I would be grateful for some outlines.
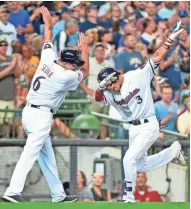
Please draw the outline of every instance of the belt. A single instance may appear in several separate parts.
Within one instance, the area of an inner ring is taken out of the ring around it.
[[[31,104],[26,104],[29,106],[33,108],[41,109],[44,109],[45,111],[45,109],[50,111],[51,113],[55,113],[53,112],[55,111],[49,108],[44,106]],[[41,108],[41,107],[42,107],[43,108]]]
[[[150,122],[149,121],[148,119],[144,119],[140,120],[136,120],[130,121],[127,123],[134,125],[140,125],[146,123]]]

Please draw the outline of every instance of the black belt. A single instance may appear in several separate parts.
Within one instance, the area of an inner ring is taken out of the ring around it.
[[[37,105],[31,104],[30,106],[34,108],[40,109],[41,105]],[[53,113],[55,112],[51,109],[49,109],[51,113]]]
[[[130,121],[127,123],[134,125],[140,125],[144,123],[148,123],[150,121],[148,119],[144,119],[142,123],[140,120],[136,120]]]

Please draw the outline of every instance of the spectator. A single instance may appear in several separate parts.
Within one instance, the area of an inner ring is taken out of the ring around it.
[[[65,30],[65,25],[66,21],[68,21],[70,19],[71,15],[71,10],[67,7],[63,7],[61,11],[61,20],[54,25],[53,25],[52,29],[53,37],[53,41],[55,41],[58,37],[60,33],[60,32]]]
[[[161,94],[162,100],[155,103],[155,110],[156,116],[159,121],[161,120],[161,124],[163,127],[164,125],[166,130],[176,131],[175,128],[175,123],[177,118],[178,106],[177,104],[171,101],[172,99],[172,88],[169,86],[163,86],[161,89]]]
[[[177,46],[175,50],[173,48],[169,50],[164,60],[160,65],[160,73],[159,71],[160,76],[168,78],[168,82],[174,91],[176,91],[180,88],[181,82],[180,61],[179,63],[180,58],[179,60],[178,56],[179,52],[179,47]]]
[[[140,41],[145,45],[146,45],[151,52],[153,51],[154,45],[156,43],[155,39],[156,41],[156,36],[157,34],[155,33],[157,28],[157,26],[154,20],[150,19],[145,19],[143,23],[144,30],[143,31],[143,32],[140,37]]]
[[[184,80],[185,88],[181,90],[183,91],[180,91],[180,97],[179,102],[180,106],[183,106],[183,99],[184,95],[186,95],[190,93],[190,74],[188,74],[185,78]]]
[[[152,189],[150,186],[146,185],[147,179],[146,173],[142,172],[138,173],[137,172],[136,185],[134,194],[136,202],[163,202],[163,201],[160,195],[157,191]]]
[[[33,32],[33,27],[31,23],[30,17],[27,11],[25,10],[20,9],[20,2],[17,1],[17,2],[12,1],[10,5],[11,7],[12,13],[10,13],[9,20],[9,22],[13,24],[16,28],[17,34],[17,36],[19,40],[22,44],[25,43],[25,35]]]
[[[124,35],[126,35],[131,34],[136,37],[137,36],[136,31],[136,27],[134,23],[130,22],[129,22],[125,24],[123,28],[124,32],[123,31]],[[124,36],[121,36],[119,40],[118,47],[119,47],[118,50],[119,52],[123,50],[125,47],[124,40]]]
[[[80,23],[80,32],[84,32],[89,29],[96,28],[97,28],[98,24],[97,17],[98,16],[97,7],[96,5],[90,4],[90,5],[86,7],[86,12],[87,16],[84,22]]]
[[[21,53],[23,58],[23,62],[24,68],[23,66],[24,73],[26,77],[27,81],[27,84],[30,84],[30,82],[32,79],[35,73],[40,61],[39,62],[39,58],[35,56],[33,56],[32,51],[30,46],[26,45],[22,45],[21,49]]]
[[[102,107],[96,102],[95,101],[93,97],[94,97],[95,90],[97,89],[98,84],[97,80],[97,76],[99,73],[103,68],[108,66],[109,64],[107,60],[105,60],[105,50],[104,46],[100,43],[98,43],[95,47],[93,53],[94,53],[94,57],[90,58],[89,63],[90,68],[89,70],[88,85],[86,86],[85,84],[81,83],[80,86],[87,94],[90,98],[91,100],[90,111],[94,111],[95,112],[104,114],[108,114],[109,108],[109,106]],[[100,137],[101,139],[105,139],[107,135],[107,128],[105,125],[101,125],[101,130]],[[102,121],[105,123],[108,121],[104,120]]]
[[[135,14],[136,14],[136,18],[137,20],[144,17],[145,19],[148,15],[149,14],[145,11],[146,9],[146,2],[142,1],[137,1],[133,3],[136,5]]]
[[[93,194],[95,202],[96,201],[107,201],[111,202],[112,201],[111,194],[108,190],[104,189],[102,189],[103,182],[104,176],[100,173],[94,173],[93,176],[93,188],[91,190]]]
[[[98,37],[97,30],[95,29],[88,29],[85,33],[86,37],[87,36],[88,39],[89,51],[90,49],[89,54],[91,56],[93,56],[93,50],[95,45],[98,41]]]
[[[75,1],[71,3],[69,7],[72,11],[72,18],[76,19],[80,22],[83,22],[85,19],[86,14],[85,7],[86,3],[84,2],[79,1]]]
[[[177,124],[177,128],[180,133],[185,134],[190,134],[190,99],[189,94],[188,96],[184,96],[183,103],[186,109],[186,111],[178,117]]]
[[[153,2],[148,2],[147,4],[146,11],[148,15],[147,19],[148,18],[151,20],[153,20],[157,23],[162,20],[163,19],[160,19],[156,14],[157,12],[157,8],[155,3]],[[140,31],[142,33],[144,29],[143,23],[145,18],[140,18],[142,19],[138,19],[136,26],[138,31]]]
[[[125,73],[131,70],[134,70],[141,66],[142,66],[144,61],[142,56],[141,53],[135,50],[136,46],[136,42],[137,42],[136,38],[131,34],[126,34],[124,38],[125,49],[119,53],[118,54],[116,57],[116,69],[122,73]]]
[[[55,118],[52,122],[52,127],[51,125],[52,131],[50,132],[53,132],[53,129],[57,129],[56,128],[60,130],[58,131],[62,132],[60,133],[67,137],[72,139],[76,139],[76,136],[75,135],[67,125],[58,118]]]
[[[15,90],[15,86],[14,73],[13,71],[15,67],[16,63],[16,59],[6,55],[8,47],[8,43],[7,40],[3,39],[4,40],[0,40],[0,109],[12,109],[14,108]],[[8,123],[7,119],[8,117],[9,123],[13,117],[13,113],[0,113],[0,118],[1,124],[4,117],[6,123],[7,121]],[[6,131],[6,137],[9,137],[9,134],[10,126],[9,126]]]
[[[65,31],[62,31],[59,36],[57,40],[56,40],[58,44],[58,48],[57,49],[58,53],[66,47],[73,47],[73,48],[77,47],[77,43],[79,35],[79,31],[78,22],[76,19],[71,19],[66,22],[66,27]]]
[[[109,2],[107,3],[106,3],[101,6],[100,7],[98,13],[99,21],[99,25],[104,28],[106,29],[110,29],[112,25],[112,21],[110,11],[111,7]]]
[[[13,25],[9,22],[8,21],[9,15],[9,11],[6,5],[2,5],[0,8],[0,39],[5,39],[9,42],[8,43],[7,55],[10,56],[12,55],[12,43],[13,45],[15,40],[16,42],[17,37],[16,30],[14,26],[15,25]]]
[[[39,2],[29,1],[27,2],[25,2],[24,7],[24,9],[28,12],[30,16],[30,20],[31,20],[33,26],[34,32],[40,34],[40,23],[41,25],[40,18],[40,7],[38,5]]]
[[[38,57],[39,59],[40,57],[42,48],[44,41],[41,35],[36,34],[38,33],[34,33],[29,36],[28,37],[26,41],[26,44],[31,46],[32,52],[33,55]]]
[[[114,5],[113,4],[111,13],[112,23],[114,22],[116,23],[120,22],[119,23],[123,20],[121,20],[121,10],[119,6],[118,5]]]
[[[85,175],[84,172],[80,171],[77,171],[77,179],[78,193],[79,199],[78,199],[79,201],[88,202],[94,201],[94,199],[93,195],[91,191],[87,186],[87,180]]]
[[[166,1],[165,3],[164,1],[165,7],[161,8],[158,12],[157,14],[159,18],[164,19],[162,20],[170,19],[176,12],[175,5],[174,7],[175,3],[174,1]]]
[[[111,44],[113,40],[112,34],[113,33],[108,30],[100,30],[99,33],[100,42],[102,43],[105,48],[105,59],[109,60],[109,64],[112,68],[113,67],[115,66],[115,62],[114,61],[113,56],[115,52],[115,45],[113,45]]]

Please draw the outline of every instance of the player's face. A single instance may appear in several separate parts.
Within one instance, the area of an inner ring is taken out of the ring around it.
[[[116,82],[111,84],[107,86],[107,88],[109,91],[118,92],[120,91],[121,85],[119,81]]]
[[[172,89],[170,88],[164,88],[162,92],[162,98],[165,102],[169,103],[172,99]]]
[[[138,173],[137,175],[136,182],[136,186],[140,187],[145,186],[147,180],[146,175],[145,173]]]

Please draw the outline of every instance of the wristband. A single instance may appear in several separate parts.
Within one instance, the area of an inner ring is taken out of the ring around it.
[[[166,49],[170,49],[174,42],[174,41],[169,38],[168,38],[166,42],[164,43],[163,47]]]

